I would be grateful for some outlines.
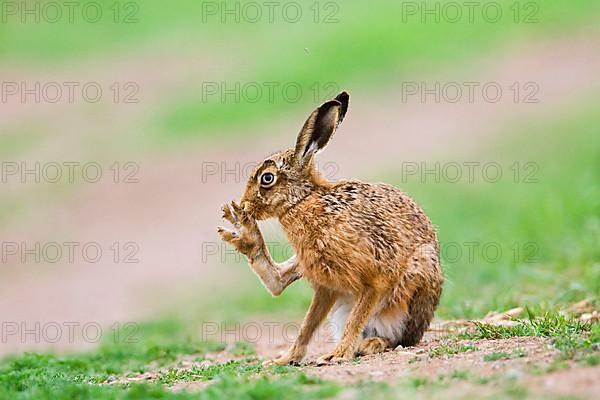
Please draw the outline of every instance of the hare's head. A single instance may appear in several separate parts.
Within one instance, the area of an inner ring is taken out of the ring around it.
[[[244,195],[241,200],[241,206],[256,219],[260,220],[280,216],[320,186],[328,183],[321,177],[314,165],[314,156],[326,146],[345,116],[349,103],[349,94],[343,91],[336,98],[325,103],[315,110],[308,118],[297,137],[295,147],[273,154],[256,167],[249,178]]]

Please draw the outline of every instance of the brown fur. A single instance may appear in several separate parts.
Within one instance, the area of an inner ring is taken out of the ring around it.
[[[314,167],[314,154],[327,144],[343,119],[348,106],[348,95],[344,92],[312,113],[298,136],[296,146],[268,157],[250,176],[240,207],[234,202],[224,207],[224,217],[235,225],[237,233],[219,227],[222,238],[248,257],[251,266],[270,292],[277,296],[291,283],[302,276],[316,289],[312,303],[302,325],[298,339],[286,354],[274,361],[279,364],[298,363],[304,356],[309,339],[334,305],[352,306],[341,339],[334,351],[320,358],[319,363],[351,359],[357,354],[370,354],[398,344],[409,346],[417,344],[431,321],[442,290],[443,276],[439,261],[439,246],[434,228],[425,214],[408,196],[392,186],[347,180],[334,183],[324,179]],[[256,221],[273,217],[278,219],[297,253],[296,257],[281,265],[275,264],[269,255]],[[265,173],[271,173],[276,179],[267,188],[261,180]],[[389,334],[387,327],[403,327],[401,334]],[[360,334],[367,337],[358,344]]]

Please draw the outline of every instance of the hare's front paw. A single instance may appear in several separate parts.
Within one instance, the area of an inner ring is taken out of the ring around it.
[[[238,251],[245,255],[250,257],[257,252],[263,244],[262,236],[255,220],[252,218],[236,203],[233,201],[229,204],[222,206],[223,218],[228,221],[234,226],[235,230],[229,230],[222,227],[218,227],[218,233],[223,240],[229,243]]]

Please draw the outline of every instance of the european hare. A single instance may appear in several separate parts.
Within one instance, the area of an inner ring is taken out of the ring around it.
[[[372,184],[354,180],[331,182],[324,179],[315,168],[314,156],[327,145],[348,110],[349,95],[344,91],[333,100],[326,102],[311,114],[297,137],[295,147],[271,155],[255,169],[249,179],[239,206],[235,201],[223,207],[223,217],[235,226],[236,232],[219,227],[220,236],[248,258],[251,267],[271,294],[276,296],[299,277],[308,280],[315,292],[297,338],[286,354],[274,360],[276,364],[299,363],[305,356],[307,345],[314,332],[330,311],[332,320],[343,332],[334,351],[319,358],[317,364],[348,360],[358,355],[374,354],[398,345],[411,346],[419,342],[431,321],[441,294],[443,278],[439,257],[439,246],[435,230],[427,216],[409,197],[394,187],[384,184]],[[267,250],[256,220],[278,219],[297,254],[282,264],[275,264]]]

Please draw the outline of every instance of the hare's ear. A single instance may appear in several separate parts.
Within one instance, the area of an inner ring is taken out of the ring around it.
[[[306,165],[313,155],[325,147],[335,132],[338,126],[343,120],[348,108],[349,100],[349,96],[347,92],[342,92],[334,99],[323,104],[310,115],[299,134],[296,143],[294,156],[297,164],[301,166]]]

